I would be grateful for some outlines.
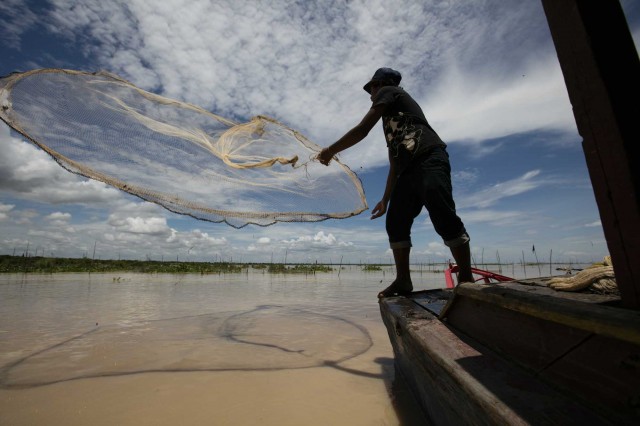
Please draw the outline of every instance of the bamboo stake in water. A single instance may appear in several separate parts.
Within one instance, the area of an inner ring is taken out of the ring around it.
[[[533,248],[533,252],[536,260],[537,268],[538,266],[539,276],[541,276],[541,272],[540,265],[537,255],[536,251],[535,250],[535,245]]]

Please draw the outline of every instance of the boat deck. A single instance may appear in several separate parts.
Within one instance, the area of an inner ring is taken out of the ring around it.
[[[405,377],[432,424],[640,424],[640,312],[618,308],[619,296],[584,292],[574,293],[558,292],[547,287],[545,278],[489,284],[465,283],[455,288],[417,292],[409,296],[381,299],[380,309],[394,349],[397,370]]]

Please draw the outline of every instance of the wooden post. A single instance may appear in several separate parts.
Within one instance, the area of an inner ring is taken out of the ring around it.
[[[564,77],[579,132],[583,139],[583,147],[609,251],[613,261],[617,284],[621,292],[622,306],[640,310],[640,185],[637,171],[633,172],[633,166],[637,165],[640,140],[640,61],[622,9],[617,0],[542,0],[543,5]]]

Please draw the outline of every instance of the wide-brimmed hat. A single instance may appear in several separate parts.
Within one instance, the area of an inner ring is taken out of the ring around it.
[[[397,86],[400,82],[402,78],[400,72],[390,68],[383,67],[376,70],[373,76],[368,83],[367,83],[362,87],[366,92],[371,93],[371,85],[375,82],[385,82]]]

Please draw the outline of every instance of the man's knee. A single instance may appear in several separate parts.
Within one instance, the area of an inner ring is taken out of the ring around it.
[[[392,250],[396,249],[411,248],[412,246],[411,240],[395,241],[391,241],[391,238],[390,240],[390,247]]]
[[[452,248],[456,248],[464,245],[470,242],[470,238],[467,232],[465,231],[459,236],[455,238],[444,240],[444,244],[449,247]]]

